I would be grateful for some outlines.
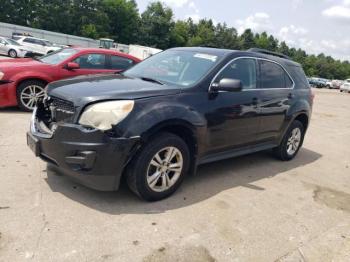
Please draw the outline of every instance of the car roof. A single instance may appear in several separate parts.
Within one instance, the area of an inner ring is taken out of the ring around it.
[[[85,53],[93,52],[107,54],[111,54],[127,58],[135,61],[140,62],[141,60],[131,55],[121,52],[114,50],[99,48],[93,48],[75,47],[67,47],[69,48],[77,50],[78,52]]]
[[[234,54],[238,56],[247,56],[254,57],[271,60],[281,64],[296,66],[300,66],[300,64],[296,62],[289,59],[270,54],[266,54],[252,51],[245,51],[237,50],[223,49],[207,47],[181,47],[177,48],[172,48],[171,50],[185,51],[198,52],[202,52],[213,55],[222,56],[227,56],[234,55]]]

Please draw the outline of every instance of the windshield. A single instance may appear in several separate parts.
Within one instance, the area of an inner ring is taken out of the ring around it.
[[[151,57],[136,65],[123,74],[131,77],[152,79],[160,82],[188,87],[196,83],[202,78],[217,64],[219,60],[218,56],[205,53],[189,51],[182,51],[168,50]]]
[[[21,45],[15,41],[11,39],[7,39],[5,40],[8,44],[18,46]]]
[[[69,48],[65,48],[67,49],[61,49],[57,51],[51,53],[47,55],[40,57],[39,60],[44,63],[55,65],[59,64],[73,55],[77,53],[77,50]]]
[[[47,46],[53,46],[53,42],[52,44],[51,42],[46,40],[42,40],[45,44]]]

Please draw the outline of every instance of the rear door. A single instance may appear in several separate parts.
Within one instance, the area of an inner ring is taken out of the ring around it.
[[[6,41],[2,39],[0,39],[0,53],[5,54],[7,54],[7,48]]]
[[[286,115],[291,105],[291,101],[294,97],[294,83],[289,75],[281,65],[273,61],[261,59],[259,59],[260,79],[260,86],[261,92],[259,104],[259,109],[261,117],[260,140],[269,141],[277,138],[282,130],[284,122],[286,119]]]
[[[133,60],[123,57],[115,55],[111,55],[109,56],[110,62],[110,69],[114,71],[115,72],[121,72],[126,70],[133,66],[135,63]]]

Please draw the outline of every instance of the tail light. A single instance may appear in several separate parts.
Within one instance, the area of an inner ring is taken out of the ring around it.
[[[315,92],[311,89],[311,103],[313,104],[315,96]]]

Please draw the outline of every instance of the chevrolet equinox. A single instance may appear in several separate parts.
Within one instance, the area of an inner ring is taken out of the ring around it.
[[[47,85],[47,95],[33,112],[30,131],[27,135],[27,143],[37,156],[44,160],[58,173],[71,177],[80,183],[97,190],[114,191],[118,189],[123,175],[131,190],[144,200],[155,201],[166,198],[177,190],[187,174],[195,172],[198,165],[263,150],[272,149],[278,158],[284,161],[293,160],[303,143],[304,136],[309,124],[312,109],[313,95],[301,66],[284,55],[259,49],[240,51],[206,48],[174,48],[153,56],[123,73],[104,75],[93,75],[54,82]]]

